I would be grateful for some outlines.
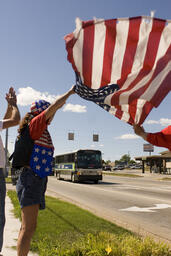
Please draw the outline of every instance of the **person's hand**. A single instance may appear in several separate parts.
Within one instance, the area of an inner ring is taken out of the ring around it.
[[[136,135],[140,136],[146,140],[146,138],[147,134],[142,126],[135,124],[133,126],[134,131]]]
[[[133,127],[135,134],[140,136],[145,132],[143,127],[139,125],[135,124],[134,123]]]
[[[73,94],[75,94],[75,85],[72,85],[71,89],[68,91],[70,91],[70,95]]]
[[[17,99],[15,91],[13,88],[14,87],[10,87],[9,91],[10,92],[6,93],[6,99],[9,105],[14,106],[16,106],[17,102]]]

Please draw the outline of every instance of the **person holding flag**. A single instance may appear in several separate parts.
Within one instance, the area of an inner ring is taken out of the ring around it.
[[[146,132],[142,126],[138,125],[133,125],[134,131],[136,135],[140,136],[145,140],[151,144],[155,145],[156,146],[168,148],[170,152],[171,150],[171,125],[170,125],[159,132],[155,133],[150,133]]]
[[[31,239],[36,228],[38,213],[39,209],[45,209],[45,194],[47,182],[47,176],[52,172],[52,165],[54,148],[51,137],[47,129],[51,122],[57,110],[61,108],[65,103],[69,96],[75,93],[74,86],[71,89],[51,104],[43,99],[32,103],[31,108],[29,113],[27,113],[21,122],[18,130],[18,134],[13,155],[12,167],[17,169],[19,176],[16,186],[17,194],[21,208],[21,216],[22,220],[17,245],[17,256],[27,256],[30,248]]]
[[[5,201],[6,191],[5,176],[3,171],[5,167],[5,153],[2,141],[0,136],[0,256],[2,256],[1,251],[2,251],[3,241],[3,237],[5,221]],[[0,131],[2,131],[2,129],[7,129],[7,128],[15,126],[19,124],[20,118],[20,114],[17,105],[17,100],[15,92],[15,90],[11,87],[6,95],[6,99],[7,103],[8,103],[6,112],[4,116],[3,120],[0,120]]]

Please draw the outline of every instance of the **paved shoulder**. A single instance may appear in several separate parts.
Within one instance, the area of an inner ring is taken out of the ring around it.
[[[6,198],[6,207],[5,205],[6,213],[6,221],[4,233],[4,240],[3,249],[2,251],[4,256],[16,256],[17,254],[16,250],[11,247],[16,247],[18,235],[20,227],[20,223],[19,219],[15,218],[15,217],[12,211],[13,210],[13,206],[9,197],[7,195]],[[37,254],[29,253],[29,256],[37,256]]]

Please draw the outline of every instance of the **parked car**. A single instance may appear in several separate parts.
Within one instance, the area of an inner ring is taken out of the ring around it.
[[[114,167],[113,170],[123,170],[124,168],[124,166],[122,165],[118,165]]]
[[[129,168],[133,169],[142,169],[142,165],[134,165]]]
[[[136,165],[136,169],[142,169],[143,166],[141,165]]]
[[[111,171],[112,170],[111,166],[107,165],[105,166],[103,166],[103,170],[106,171]]]

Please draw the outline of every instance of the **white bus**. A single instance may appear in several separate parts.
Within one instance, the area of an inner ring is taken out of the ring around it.
[[[99,180],[102,180],[102,156],[101,151],[88,149],[82,150],[81,149],[76,151],[68,153],[55,156],[55,167],[54,171],[57,178],[58,179],[69,179],[73,182],[86,181],[92,181],[97,184]]]

